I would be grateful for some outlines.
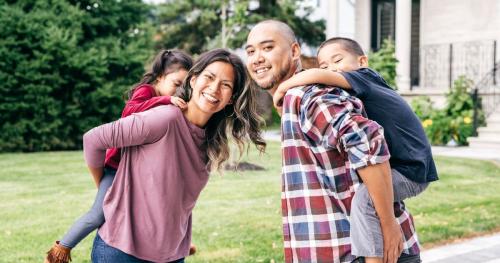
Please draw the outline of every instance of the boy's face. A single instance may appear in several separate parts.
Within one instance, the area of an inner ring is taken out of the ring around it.
[[[333,43],[325,46],[320,49],[318,53],[318,58],[319,67],[323,69],[327,69],[332,71],[345,72],[356,70],[363,67],[367,67],[368,65],[366,56],[358,56],[349,52],[344,48],[342,44],[338,43]]]

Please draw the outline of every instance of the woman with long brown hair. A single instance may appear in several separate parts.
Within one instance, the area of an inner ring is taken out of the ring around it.
[[[182,262],[188,254],[191,235],[191,212],[201,191],[207,183],[210,167],[217,170],[229,156],[228,135],[236,142],[241,152],[249,140],[263,152],[266,143],[262,140],[259,127],[260,121],[256,111],[254,91],[247,84],[246,70],[240,58],[224,49],[217,49],[202,54],[189,72],[182,89],[180,96],[189,103],[187,109],[182,111],[177,107],[169,105],[161,106],[95,128],[84,134],[84,153],[89,169],[94,176],[100,176],[103,171],[104,156],[106,149],[116,147],[122,148],[122,157],[113,184],[105,196],[103,208],[106,221],[99,230],[94,242],[92,253],[92,262]]]

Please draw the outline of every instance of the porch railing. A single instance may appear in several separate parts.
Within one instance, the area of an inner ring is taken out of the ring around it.
[[[420,75],[421,73],[420,84],[421,87],[438,90],[445,90],[452,87],[453,82],[459,75],[464,75],[475,83],[479,83],[485,75],[489,74],[490,70],[494,67],[497,59],[497,52],[496,48],[497,44],[495,40],[482,40],[475,41],[440,44],[426,45],[422,47],[421,52]]]
[[[477,136],[477,130],[479,122],[479,109],[483,109],[486,118],[494,112],[497,108],[500,103],[500,61],[497,61],[494,65],[492,69],[479,81],[475,85],[471,93],[474,103],[474,116],[473,120],[474,130],[474,135]]]

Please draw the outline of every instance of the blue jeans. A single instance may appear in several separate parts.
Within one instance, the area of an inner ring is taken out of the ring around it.
[[[96,234],[94,241],[92,250],[91,255],[91,259],[93,263],[151,263],[153,262],[139,259],[131,255],[125,253],[120,250],[115,248],[108,245],[100,238],[99,234]],[[184,263],[184,258],[174,261],[169,263]]]

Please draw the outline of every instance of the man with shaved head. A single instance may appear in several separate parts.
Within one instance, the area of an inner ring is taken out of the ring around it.
[[[310,85],[302,87],[290,89],[284,97],[282,109],[282,208],[285,262],[389,262],[420,262],[418,241],[412,218],[402,202],[393,202],[393,197],[388,148],[383,133],[383,129],[377,123],[367,119],[361,101],[336,87],[320,87],[320,85]],[[280,83],[302,70],[300,59],[301,51],[293,30],[285,23],[274,20],[267,20],[257,24],[248,35],[246,46],[247,60],[247,67],[251,77],[261,88],[273,95]],[[351,250],[350,226],[351,202],[360,183],[365,183],[380,221],[383,238],[383,258],[374,258],[363,255],[352,255]]]

